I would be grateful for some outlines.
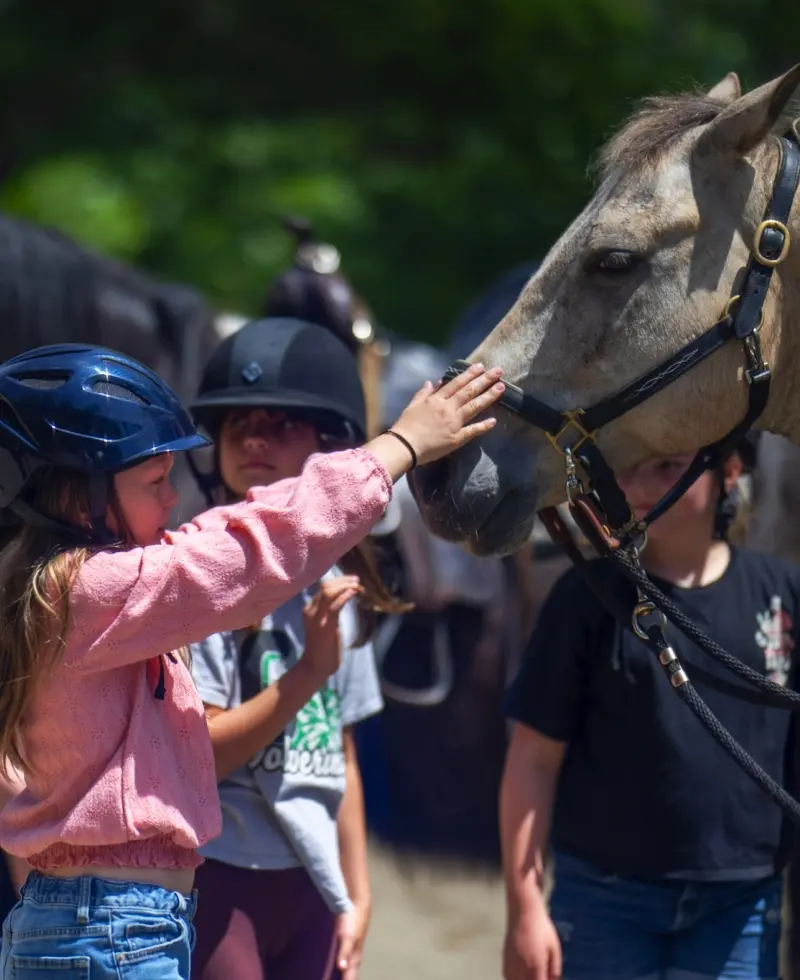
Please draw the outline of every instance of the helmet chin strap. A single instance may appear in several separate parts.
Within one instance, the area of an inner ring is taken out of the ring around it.
[[[219,452],[216,438],[214,448],[214,464],[211,472],[204,472],[197,464],[191,451],[186,454],[188,464],[198,488],[202,494],[208,507],[213,507],[219,503],[214,497],[214,493],[223,483],[219,463]]]

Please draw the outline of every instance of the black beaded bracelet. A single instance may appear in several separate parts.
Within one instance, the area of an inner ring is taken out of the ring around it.
[[[401,442],[408,450],[411,456],[412,462],[411,469],[414,469],[417,465],[417,455],[411,443],[402,435],[391,428],[386,428],[382,434],[387,434],[391,435]]]

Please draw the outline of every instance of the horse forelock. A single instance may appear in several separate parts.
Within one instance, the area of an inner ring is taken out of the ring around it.
[[[685,92],[676,94],[649,97],[640,102],[636,110],[600,151],[593,169],[603,183],[607,183],[622,173],[655,164],[681,139],[693,130],[712,122],[726,106],[723,102],[710,98],[702,92]]]

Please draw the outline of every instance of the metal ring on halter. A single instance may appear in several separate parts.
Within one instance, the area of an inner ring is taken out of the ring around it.
[[[726,304],[719,322],[720,323],[724,322],[729,316],[732,316],[732,310],[736,303],[740,301],[741,297],[738,293],[730,297]],[[760,332],[764,318],[764,312],[763,309],[759,311],[759,315],[756,327],[753,329],[756,333]]]
[[[630,558],[636,565],[640,565],[640,555],[646,549],[648,542],[648,526],[642,521],[634,519],[616,531],[618,536],[627,537],[627,541],[622,550],[627,553]]]
[[[666,630],[667,623],[667,619],[664,613],[660,610],[651,602],[647,601],[637,604],[632,613],[632,625],[634,633],[641,639],[647,641],[649,637],[639,624],[639,618],[645,616],[657,614],[659,619],[659,626],[662,632]]]

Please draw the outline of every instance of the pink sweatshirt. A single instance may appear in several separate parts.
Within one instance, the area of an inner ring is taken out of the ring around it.
[[[391,479],[377,460],[365,449],[311,457],[299,478],[252,490],[245,502],[210,510],[166,537],[160,545],[93,555],[82,567],[70,594],[71,620],[62,659],[50,678],[42,684],[26,714],[25,746],[32,771],[25,790],[0,813],[0,845],[42,871],[67,866],[116,866],[178,869],[198,866],[197,848],[221,832],[221,818],[212,750],[202,703],[181,659],[161,656],[218,631],[241,628],[257,621],[316,580],[378,521],[391,496]],[[167,694],[162,701],[154,696],[163,662]]]

